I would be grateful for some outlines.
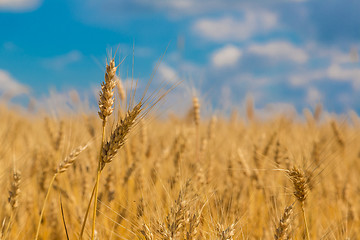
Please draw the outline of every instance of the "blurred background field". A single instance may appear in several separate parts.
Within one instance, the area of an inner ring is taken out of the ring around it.
[[[351,122],[323,116],[320,108],[314,115],[308,110],[306,122],[284,115],[271,118],[265,121],[259,119],[249,103],[246,117],[234,113],[230,119],[214,115],[210,118],[195,118],[193,106],[189,105],[189,114],[183,118],[175,116],[161,120],[149,116],[141,121],[130,133],[128,140],[113,161],[104,168],[99,188],[95,239],[307,239],[300,204],[297,200],[289,172],[295,165],[302,170],[306,195],[305,208],[310,239],[358,239],[360,226],[359,171],[359,128],[360,120],[354,112],[351,116]],[[56,171],[76,147],[89,145],[81,152],[73,164],[57,177],[52,187],[41,224],[40,239],[66,239],[60,206],[61,202],[70,239],[78,239],[81,225],[94,184],[101,133],[101,122],[97,115],[80,113],[71,115],[64,114],[55,118],[46,113],[37,116],[1,106],[1,187],[6,190],[1,199],[2,239],[33,239],[40,213],[50,182]],[[85,229],[84,239],[91,239],[91,216]],[[110,118],[107,133],[108,139],[116,121],[117,116]],[[284,208],[293,207],[284,220]]]

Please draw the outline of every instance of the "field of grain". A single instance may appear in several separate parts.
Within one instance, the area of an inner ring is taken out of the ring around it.
[[[158,100],[166,101],[167,88],[152,95],[148,91],[143,99],[133,98],[130,92],[127,97],[115,80],[116,67],[111,60],[106,70],[105,80],[100,88],[99,114],[65,114],[55,117],[45,112],[34,114],[4,105],[0,107],[0,148],[1,174],[0,183],[3,194],[0,201],[1,239],[174,239],[221,239],[360,239],[360,145],[360,120],[355,113],[344,117],[324,115],[319,106],[312,115],[308,110],[304,121],[300,116],[276,116],[265,121],[259,118],[249,103],[246,116],[234,115],[230,118],[217,115],[207,118],[201,117],[201,101],[194,95],[188,115],[157,119],[152,114],[152,108]]]

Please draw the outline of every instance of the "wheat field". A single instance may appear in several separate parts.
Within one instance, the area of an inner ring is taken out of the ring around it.
[[[105,72],[105,80],[100,87],[99,113],[60,114],[56,117],[46,112],[34,114],[1,104],[0,133],[1,188],[4,193],[1,198],[1,239],[141,239],[145,240],[166,239],[217,239],[221,240],[242,239],[360,239],[360,145],[360,120],[355,113],[343,117],[324,115],[320,107],[312,113],[308,110],[304,121],[299,116],[275,116],[267,120],[260,119],[250,103],[245,116],[235,115],[229,118],[217,114],[207,118],[201,116],[202,102],[194,95],[187,115],[158,119],[152,115],[152,110],[160,100],[164,102],[172,87],[154,93],[146,93],[143,98],[132,98],[132,92],[126,94],[116,80],[116,65],[110,60]]]

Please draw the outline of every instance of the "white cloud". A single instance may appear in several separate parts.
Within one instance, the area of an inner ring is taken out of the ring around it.
[[[175,15],[179,15],[179,13],[184,14],[195,14],[212,11],[220,8],[224,9],[228,9],[229,4],[234,8],[239,9],[242,3],[240,3],[237,1],[232,1],[225,5],[217,0],[184,0],[178,1],[160,0],[156,0],[150,1],[144,0],[141,4],[151,5],[158,9],[167,11],[168,14]]]
[[[346,51],[344,51],[336,47],[330,47],[318,44],[319,43],[312,42],[306,45],[306,51],[311,54],[313,58],[316,58],[329,61],[334,64],[340,64],[356,62],[358,57],[358,49],[354,46]]]
[[[164,80],[172,82],[176,80],[177,75],[176,70],[164,63],[161,63],[157,71],[157,73],[162,80]]]
[[[187,16],[212,13],[239,12],[250,7],[258,10],[259,6],[264,7],[278,3],[282,3],[291,2],[295,4],[299,4],[296,2],[305,2],[306,0],[246,0],[228,0],[224,1],[214,0],[181,0],[177,1],[173,0],[136,0],[132,1],[122,0],[104,0],[100,1],[92,0],[76,0],[77,5],[83,13],[85,18],[89,21],[94,20],[101,20],[102,22],[114,24],[113,19],[121,20],[124,16],[127,18],[136,18],[140,15],[144,16],[150,13],[157,14],[163,14],[171,18],[182,19]]]
[[[309,104],[313,105],[317,104],[322,101],[323,97],[321,93],[317,89],[313,87],[310,87],[307,89],[306,100]]]
[[[171,8],[177,9],[184,10],[190,9],[194,7],[194,1],[190,0],[184,0],[180,1],[166,1],[162,3],[168,3],[168,6]]]
[[[289,77],[291,84],[296,87],[309,85],[311,81],[326,79],[336,81],[350,82],[356,90],[360,90],[360,68],[354,67],[345,67],[340,64],[334,63],[329,66],[329,67],[312,71],[302,74],[295,74]]]
[[[74,63],[82,59],[82,53],[76,50],[74,50],[64,55],[53,57],[54,58],[45,59],[43,62],[44,66],[56,70],[61,70],[63,69],[70,64]]]
[[[257,109],[256,114],[261,119],[270,119],[279,116],[285,116],[289,118],[291,118],[295,117],[297,113],[296,109],[293,104],[286,102],[275,102],[271,103],[267,103],[263,109]]]
[[[318,80],[326,77],[327,76],[326,69],[319,69],[321,70],[310,71],[305,73],[292,75],[289,77],[290,83],[293,86],[297,87],[306,85],[310,82],[314,80]]]
[[[347,52],[334,47],[331,48],[322,46],[316,43],[309,43],[306,47],[306,52],[311,53],[311,57],[317,61],[321,61],[330,64],[326,67],[314,70],[309,70],[294,74],[289,77],[291,85],[297,87],[304,86],[308,85],[311,81],[315,81],[325,79],[336,81],[346,81],[353,82],[354,86],[358,86],[360,88],[359,78],[360,70],[357,66],[356,60],[357,54],[358,49],[354,47],[349,51]]]
[[[240,74],[236,74],[232,79],[232,83],[235,84],[234,86],[241,88],[245,86],[247,87],[245,88],[250,90],[250,89],[254,90],[259,89],[270,84],[274,82],[274,79],[266,77],[260,76],[256,76],[252,74],[246,73],[238,73]]]
[[[352,82],[353,86],[358,90],[360,90],[360,69],[358,68],[344,68],[340,65],[336,64],[332,64],[327,70],[327,74],[329,78],[342,81],[348,81]]]
[[[222,48],[217,50],[212,54],[211,59],[212,64],[216,67],[221,68],[235,65],[238,62],[242,55],[242,50],[232,45],[227,45]]]
[[[25,94],[26,94],[29,92],[28,88],[24,85],[23,85],[13,78],[7,71],[3,70],[0,69],[0,94],[7,97],[11,97],[20,95]]]
[[[42,1],[40,0],[0,0],[0,12],[1,10],[17,12],[30,11],[37,9],[41,4]]]
[[[336,50],[332,50],[328,52],[328,56],[325,57],[329,58],[330,57],[331,62],[334,63],[338,64],[345,63],[349,63],[353,62],[352,57],[350,52],[348,53],[343,52]]]
[[[242,40],[248,39],[257,33],[261,32],[265,32],[275,28],[277,24],[277,14],[267,11],[254,11],[246,10],[244,13],[244,19],[236,19],[232,17],[225,17],[218,19],[214,19],[208,18],[197,20],[193,26],[194,32],[210,40],[217,41]]]
[[[277,42],[272,42],[264,44],[254,44],[249,46],[248,51],[251,53],[264,56],[278,60],[289,60],[298,63],[303,63],[307,62],[308,58],[308,54],[303,50],[286,41],[275,41]]]

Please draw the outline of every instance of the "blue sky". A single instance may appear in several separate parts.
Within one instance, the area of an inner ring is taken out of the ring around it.
[[[131,76],[133,49],[135,45],[135,77],[140,79],[140,85],[148,80],[158,60],[167,49],[156,75],[154,85],[163,80],[183,80],[182,85],[169,98],[172,103],[184,106],[181,99],[189,99],[194,88],[208,109],[226,111],[232,108],[241,108],[246,98],[252,96],[257,108],[271,108],[291,109],[290,104],[300,113],[304,107],[312,107],[321,102],[328,111],[342,113],[352,109],[360,113],[360,67],[358,59],[358,51],[360,36],[360,2],[355,0],[272,0],[181,0],[177,1],[159,0],[148,1],[142,0],[127,1],[120,0],[1,0],[0,5],[0,96],[24,103],[31,99],[39,103],[66,103],[74,88],[82,99],[88,98],[93,101],[103,78],[105,61],[110,49],[119,49],[118,58],[126,58],[119,71],[124,81]]]

